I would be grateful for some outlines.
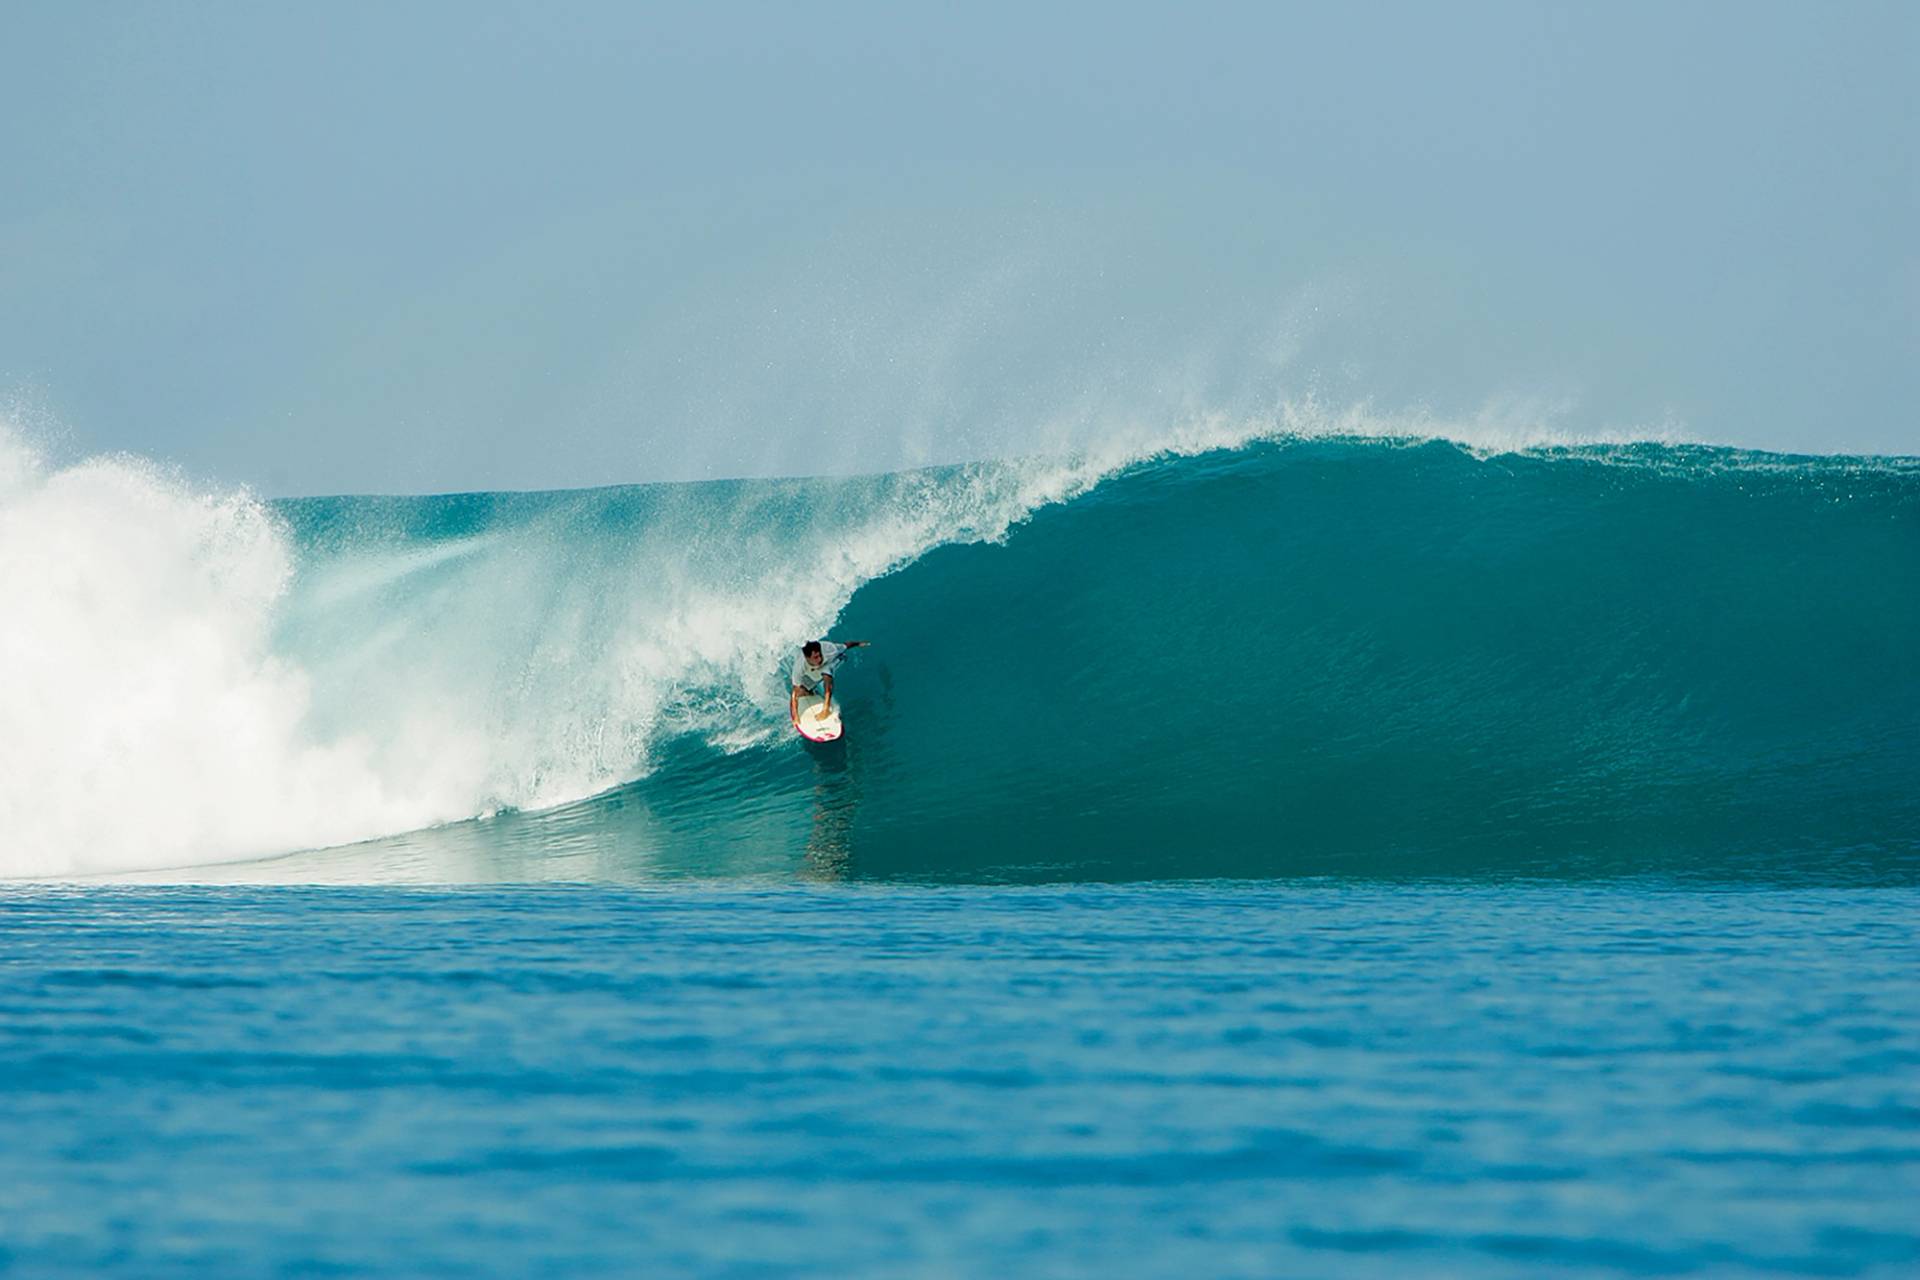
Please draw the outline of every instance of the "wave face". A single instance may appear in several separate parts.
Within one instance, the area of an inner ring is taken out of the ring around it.
[[[1920,827],[1920,471],[1740,458],[1719,452],[1650,447],[1480,459],[1453,447],[1338,442],[1248,449],[1145,467],[1067,508],[1043,512],[1003,548],[949,549],[865,590],[847,611],[846,628],[886,636],[890,678],[849,695],[859,799],[848,842],[853,868],[872,874],[1272,875],[1364,868],[1420,873],[1472,866],[1685,870],[1699,867],[1915,866]]]
[[[107,468],[91,486],[147,494],[144,534],[193,525],[114,586],[151,597],[110,619],[141,633],[79,652],[63,688],[101,717],[156,682],[172,692],[115,740],[100,726],[21,765],[36,786],[11,793],[9,871],[32,875],[204,862],[381,836],[360,848],[281,860],[262,875],[320,878],[512,879],[752,874],[1008,880],[1484,872],[1914,877],[1920,862],[1920,466],[1903,460],[1793,459],[1698,447],[1614,445],[1482,454],[1445,442],[1332,438],[1259,442],[1122,466],[1003,464],[863,479],[653,486],[574,493],[224,504]],[[849,737],[829,748],[804,747],[786,731],[782,663],[793,641],[828,629],[874,640],[839,682]],[[36,608],[77,635],[99,621],[51,585]],[[114,787],[99,761],[117,760],[132,809],[83,804]],[[84,750],[94,769],[80,782],[57,774]],[[130,652],[149,655],[138,672],[109,674]],[[59,720],[58,700],[22,710]],[[95,546],[78,572],[117,554]]]

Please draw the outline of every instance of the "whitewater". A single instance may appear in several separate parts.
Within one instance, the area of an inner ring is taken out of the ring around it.
[[[1209,420],[1076,453],[851,477],[640,485],[563,492],[260,500],[124,455],[52,466],[16,430],[0,435],[0,876],[53,878],[252,863],[266,879],[472,879],[805,873],[926,879],[1147,878],[1503,869],[1823,874],[1908,879],[1920,865],[1920,463],[1905,459],[1792,457],[1662,441],[1567,442],[1298,410],[1263,424]],[[795,642],[836,629],[877,641],[843,683],[850,741],[826,758],[790,740],[780,673]]]

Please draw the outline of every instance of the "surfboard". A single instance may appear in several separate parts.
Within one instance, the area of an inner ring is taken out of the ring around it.
[[[813,742],[828,742],[836,740],[842,736],[843,728],[837,703],[831,710],[822,713],[823,696],[813,694],[802,694],[797,701],[797,711],[793,718],[794,726],[801,736]]]

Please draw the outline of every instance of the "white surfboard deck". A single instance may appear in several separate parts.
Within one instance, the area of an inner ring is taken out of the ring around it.
[[[822,713],[823,696],[814,694],[802,694],[797,701],[797,710],[792,722],[800,735],[813,742],[828,742],[836,740],[842,736],[843,728],[837,703],[830,711]]]

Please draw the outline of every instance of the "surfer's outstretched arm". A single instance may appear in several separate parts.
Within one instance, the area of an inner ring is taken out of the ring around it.
[[[797,701],[801,691],[799,685],[790,685],[790,718],[797,722]]]
[[[830,673],[823,677],[824,692],[823,705],[823,714],[832,710],[833,689],[834,681]]]

